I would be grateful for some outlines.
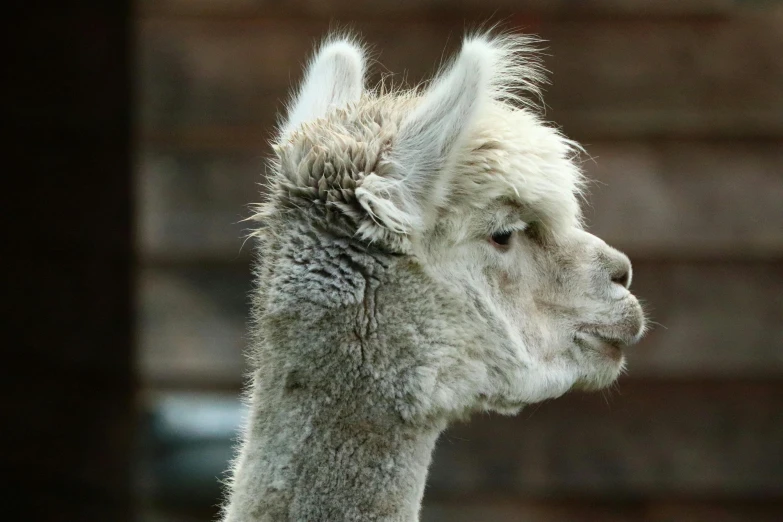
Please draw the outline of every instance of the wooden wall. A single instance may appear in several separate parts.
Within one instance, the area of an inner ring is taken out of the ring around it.
[[[545,62],[553,82],[546,90],[547,116],[587,147],[586,171],[594,180],[588,213],[592,231],[629,254],[634,262],[634,288],[659,326],[628,354],[630,370],[614,392],[573,396],[532,408],[515,418],[487,417],[450,429],[439,444],[426,497],[426,520],[637,520],[779,520],[783,512],[783,2],[715,0],[617,1],[470,0],[376,1],[140,0],[137,7],[137,162],[138,240],[143,267],[140,273],[140,369],[147,388],[234,390],[240,388],[249,282],[249,251],[241,238],[248,204],[258,201],[268,133],[314,42],[338,21],[349,22],[374,45],[382,68],[414,82],[427,77],[446,52],[454,51],[463,30],[492,17],[516,29],[540,35],[549,42]]]

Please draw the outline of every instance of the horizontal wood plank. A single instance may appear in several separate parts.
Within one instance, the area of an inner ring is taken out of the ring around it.
[[[449,429],[438,443],[427,492],[457,495],[471,493],[584,496],[633,499],[646,495],[719,495],[731,498],[745,496],[780,498],[783,493],[783,454],[778,449],[783,436],[783,382],[729,382],[708,383],[666,382],[622,382],[613,396],[574,394],[533,407],[515,417],[485,416]]]
[[[630,378],[648,377],[666,378],[783,376],[783,262],[761,262],[700,263],[696,262],[641,262],[636,265],[633,289],[643,300],[656,326],[640,344],[627,350]],[[142,270],[140,278],[140,344],[141,372],[146,383],[163,386],[201,385],[239,387],[244,365],[242,352],[245,347],[248,294],[251,288],[249,267],[241,266],[225,268],[149,268]]]
[[[618,21],[614,20],[542,20],[524,27],[550,41],[545,63],[554,80],[545,97],[550,110],[546,114],[575,138],[646,136],[783,136],[783,62],[777,58],[783,45],[783,8],[769,12],[703,20],[679,19]],[[209,126],[248,127],[258,132],[269,127],[292,86],[302,75],[301,67],[316,41],[329,30],[328,21],[278,21],[263,18],[215,20],[156,18],[142,20],[138,27],[138,91],[141,137],[151,137],[184,128]],[[375,47],[382,66],[375,72],[392,71],[414,83],[429,76],[441,60],[455,49],[464,28],[463,22],[433,22],[414,20],[392,24],[372,21],[358,22],[355,27]]]
[[[264,167],[263,156],[247,152],[218,154],[202,153],[170,153],[163,150],[142,154],[138,166],[138,216],[139,242],[142,258],[146,260],[201,260],[210,258],[231,261],[247,255],[253,248],[252,242],[243,247],[246,230],[251,224],[241,221],[251,215],[250,205],[261,201]]]
[[[515,495],[510,498],[500,498],[496,495],[478,495],[432,500],[425,494],[421,518],[422,522],[634,522],[780,522],[783,514],[783,501],[727,501],[718,499],[710,501],[688,500],[675,501],[657,498],[647,498],[632,502],[622,500],[614,501],[598,501],[591,499],[576,500],[556,497],[543,501],[531,500],[523,495]],[[201,508],[185,509],[181,506],[171,505],[145,509],[141,517],[144,522],[198,522],[216,519],[219,513],[217,508],[219,496],[217,490],[213,496],[201,496],[190,503]]]
[[[329,0],[316,2],[304,0],[288,0],[271,2],[263,0],[142,0],[137,3],[139,16],[259,16],[351,17],[350,19],[401,17],[427,17],[435,13],[452,18],[469,15],[480,19],[521,13],[539,16],[567,17],[571,16],[604,15],[672,16],[681,15],[723,15],[744,9],[769,7],[770,2],[751,3],[740,0],[659,0],[652,2],[641,0],[594,0],[587,2],[574,2],[566,0],[494,0],[490,2],[478,0],[409,0],[405,1],[383,0],[356,3],[345,0]]]
[[[599,142],[587,145],[587,151],[594,160],[586,160],[583,168],[593,181],[585,210],[593,232],[635,258],[649,259],[659,257],[772,258],[783,255],[783,147],[774,142],[717,142],[713,141],[665,142]],[[250,215],[249,204],[261,201],[266,147],[260,143],[255,146],[219,151],[181,149],[161,147],[150,148],[141,155],[138,163],[140,248],[144,260],[222,259],[228,262],[250,251],[253,244],[242,246],[249,223],[240,221]]]
[[[477,521],[508,522],[669,522],[677,521],[698,522],[779,522],[783,513],[783,501],[728,501],[668,500],[664,498],[642,498],[635,500],[620,499],[614,500],[551,498],[537,501],[531,500],[523,494],[505,498],[494,495],[463,495],[427,501],[426,494],[422,515],[422,522],[473,522]]]
[[[676,376],[680,377],[750,375],[783,375],[783,261],[759,262],[703,262],[651,261],[635,263],[632,289],[644,304],[653,329],[641,343],[627,350],[629,370],[632,376]]]
[[[553,82],[544,97],[552,110],[547,114],[574,138],[649,136],[729,136],[733,137],[762,136],[783,136],[783,66],[776,49],[783,47],[783,33],[779,29],[783,21],[783,9],[762,16],[732,17],[710,21],[681,21],[659,22],[648,20],[625,23],[609,21],[553,23],[541,25],[540,34],[550,42],[546,64],[551,71]]]
[[[749,381],[730,380],[678,382],[624,380],[612,395],[574,393],[524,410],[516,416],[474,415],[469,422],[451,426],[437,442],[425,495],[425,520],[596,520],[737,520],[738,515],[765,517],[783,502],[783,454],[778,449],[783,436],[783,380]],[[184,492],[198,487],[206,506],[213,505],[219,493],[217,479],[227,467],[239,422],[233,410],[213,411],[212,430],[182,424],[181,419],[206,415],[204,407],[192,398],[190,408],[170,410],[168,421],[159,407],[153,414],[158,426],[176,427],[162,438],[152,426],[147,427],[153,445],[147,463],[160,474],[155,497],[183,498]],[[581,506],[583,517],[568,518]],[[706,518],[721,513],[732,518]],[[223,421],[236,417],[235,425]]]
[[[664,141],[654,142],[601,142],[585,144],[592,159],[582,165],[591,181],[585,210],[592,232],[635,257],[657,257],[698,256],[702,258],[772,256],[783,256],[783,147],[780,142],[692,141]]]
[[[139,316],[139,336],[138,359],[140,377],[143,383],[166,386],[177,385],[184,382],[196,387],[239,387],[245,367],[243,352],[245,346],[248,300],[251,284],[248,270],[242,268],[216,270],[206,267],[200,268],[168,270],[147,268],[141,271],[138,290]]]

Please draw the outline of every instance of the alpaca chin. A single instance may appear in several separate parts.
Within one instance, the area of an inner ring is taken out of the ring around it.
[[[626,363],[625,358],[621,353],[619,357],[614,353],[610,356],[605,356],[601,359],[595,361],[594,366],[588,374],[578,379],[574,384],[572,391],[592,392],[601,390],[610,387],[626,369]]]

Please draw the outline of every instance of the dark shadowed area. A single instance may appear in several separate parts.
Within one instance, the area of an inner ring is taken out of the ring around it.
[[[3,53],[3,254],[3,355],[0,403],[3,449],[0,455],[4,519],[47,522],[76,521],[134,521],[131,466],[137,458],[134,450],[136,382],[135,378],[132,271],[133,267],[131,161],[131,4],[122,0],[110,2],[27,2],[10,5],[4,14],[2,31]]]

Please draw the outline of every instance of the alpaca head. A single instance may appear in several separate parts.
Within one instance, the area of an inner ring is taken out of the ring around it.
[[[640,304],[629,291],[632,269],[627,257],[583,229],[579,202],[583,179],[574,157],[579,147],[543,121],[519,94],[538,94],[539,70],[526,38],[479,36],[466,39],[457,58],[424,89],[400,92],[367,91],[364,86],[364,50],[350,40],[331,39],[317,53],[281,127],[268,200],[262,207],[262,296],[257,301],[261,323],[290,305],[304,322],[319,313],[302,311],[318,300],[322,309],[367,311],[368,290],[378,281],[372,300],[372,333],[362,325],[338,327],[333,342],[374,335],[379,344],[360,364],[372,364],[377,384],[365,383],[367,390],[389,390],[401,415],[460,415],[478,409],[514,411],[525,404],[557,396],[573,388],[596,389],[612,384],[624,366],[623,347],[638,341],[646,326]],[[300,360],[288,365],[297,368],[298,379],[318,381],[317,372]],[[294,257],[297,271],[279,272]],[[320,263],[331,265],[317,270],[302,267]],[[332,364],[322,351],[318,364]],[[373,270],[369,258],[384,260]],[[319,238],[302,242],[301,236]]]

